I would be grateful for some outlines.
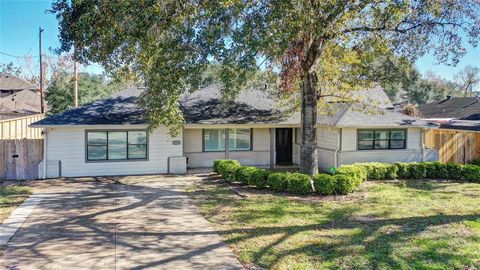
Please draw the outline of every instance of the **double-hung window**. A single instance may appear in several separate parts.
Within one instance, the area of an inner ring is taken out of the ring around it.
[[[203,129],[203,147],[205,152],[221,151],[225,151],[226,141],[227,136],[226,132],[228,132],[228,147],[229,151],[250,151],[252,146],[251,139],[251,129]]]
[[[359,130],[357,138],[358,138],[358,150],[363,150],[386,149],[406,149],[406,130]]]
[[[86,148],[87,161],[123,160],[147,159],[148,144],[147,139],[147,131],[143,130],[121,131],[87,131],[86,136]]]

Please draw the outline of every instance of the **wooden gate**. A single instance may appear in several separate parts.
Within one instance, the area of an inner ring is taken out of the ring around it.
[[[5,180],[15,180],[34,179],[39,177],[38,172],[38,166],[43,158],[43,139],[21,139],[19,140],[0,140],[0,179]]]
[[[480,133],[448,130],[437,129],[433,129],[426,132],[425,141],[426,146],[438,150],[440,161],[445,162],[467,163],[480,157]]]

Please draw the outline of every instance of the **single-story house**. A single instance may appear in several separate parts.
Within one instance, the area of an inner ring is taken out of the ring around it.
[[[439,153],[439,160],[446,162],[452,162],[467,163],[480,158],[480,97],[455,97],[447,96],[446,99],[421,105],[418,108],[423,116],[424,120],[434,122],[440,125],[437,130],[428,131],[426,141],[428,146],[437,149]]]
[[[211,167],[215,159],[235,159],[246,165],[273,167],[280,165],[294,165],[299,163],[300,144],[301,140],[300,114],[285,108],[285,104],[266,91],[253,89],[242,91],[235,101],[222,100],[218,85],[212,85],[181,97],[180,105],[185,121],[179,136],[171,138],[166,127],[160,127],[149,133],[143,111],[136,103],[143,90],[138,88],[129,89],[102,100],[46,118],[33,124],[32,127],[43,128],[45,136],[45,156],[41,168],[45,177],[59,177],[172,173],[183,173],[188,168]],[[337,102],[331,102],[327,114],[318,114],[318,164],[321,169],[359,162],[384,162],[437,160],[436,151],[425,148],[423,134],[430,126],[428,122],[383,108],[370,106],[367,112],[358,105]]]

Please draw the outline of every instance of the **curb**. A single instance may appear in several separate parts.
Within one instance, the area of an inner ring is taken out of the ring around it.
[[[33,194],[28,198],[12,212],[8,218],[0,225],[0,246],[4,246],[18,230],[29,216],[33,210],[40,202],[43,198],[45,194]]]

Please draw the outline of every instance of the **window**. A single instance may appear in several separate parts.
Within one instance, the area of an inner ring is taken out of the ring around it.
[[[87,132],[87,160],[90,161],[113,160],[124,160],[147,159],[147,132],[143,130],[141,131],[91,131]]]
[[[251,150],[251,130],[249,129],[229,129],[229,150],[236,151],[246,151]]]
[[[386,149],[405,149],[406,145],[406,130],[358,130],[358,149],[361,150]]]
[[[204,129],[203,132],[203,141],[204,151],[208,152],[217,151],[225,151],[226,130],[228,130],[228,147],[229,151],[251,151],[251,129]]]
[[[207,151],[224,151],[225,149],[225,129],[205,129],[204,132],[204,150]]]

